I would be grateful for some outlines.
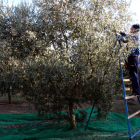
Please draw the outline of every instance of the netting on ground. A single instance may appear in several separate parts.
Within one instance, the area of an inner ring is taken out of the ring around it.
[[[48,120],[41,120],[41,118],[37,117],[37,114],[1,114],[0,117],[0,140],[54,140],[58,139],[65,140],[91,140],[107,140],[105,139],[112,140],[128,140],[129,138],[128,133],[128,129],[127,124],[126,115],[122,113],[117,113],[113,112],[108,115],[108,119],[107,121],[103,120],[97,120],[96,117],[95,109],[94,108],[94,113],[92,113],[91,120],[88,126],[87,131],[84,131],[87,121],[88,120],[86,120],[82,126],[80,123],[77,123],[77,129],[75,130],[70,130],[70,126],[68,122],[64,122],[60,124],[54,123]],[[133,133],[140,129],[140,118],[133,117],[130,120],[132,132]],[[91,109],[92,108],[87,108],[89,109],[84,109],[86,110],[88,114],[87,118],[88,119]],[[132,139],[136,140],[140,140],[140,134],[139,134],[134,138]],[[77,113],[77,110],[74,112]]]

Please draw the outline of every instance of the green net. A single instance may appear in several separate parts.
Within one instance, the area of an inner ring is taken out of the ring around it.
[[[105,139],[112,140],[127,140],[129,139],[126,115],[122,113],[117,113],[113,112],[108,115],[108,119],[107,121],[103,120],[97,120],[96,117],[96,108],[92,114],[91,119],[88,126],[87,131],[84,131],[87,122],[91,109],[92,108],[87,108],[89,109],[84,109],[86,110],[88,114],[87,119],[84,123],[85,124],[77,123],[77,129],[75,130],[70,130],[70,127],[69,123],[65,122],[59,123],[54,123],[48,120],[42,120],[41,118],[37,117],[37,114],[1,114],[0,117],[0,140],[54,140],[58,139],[65,140],[80,140],[85,139],[90,140],[107,140]],[[138,118],[134,117],[130,119],[132,134],[136,133],[140,128],[140,118]],[[137,135],[137,136],[132,139],[136,140],[140,140],[140,134]],[[77,110],[74,112],[76,113],[79,111]]]

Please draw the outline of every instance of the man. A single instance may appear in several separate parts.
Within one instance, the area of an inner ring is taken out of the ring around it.
[[[139,59],[140,53],[140,48],[139,33],[140,25],[138,24],[133,24],[130,30],[131,35],[130,33],[130,35],[124,34],[126,33],[119,31],[121,32],[119,32],[121,36],[120,39],[122,42],[127,43],[132,42],[131,46],[127,46],[133,48],[131,51],[131,53],[129,57],[128,58],[128,65],[130,65],[129,69],[129,73],[131,77],[132,82],[132,86],[133,90],[131,95],[140,95],[140,87],[139,83],[138,70]],[[126,37],[126,40],[123,38]]]

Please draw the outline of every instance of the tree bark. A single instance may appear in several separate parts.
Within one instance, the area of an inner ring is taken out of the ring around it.
[[[8,92],[8,94],[9,104],[12,104],[12,100],[10,92]]]
[[[9,104],[12,104],[12,99],[10,90],[10,86],[9,85],[7,90],[8,96]]]
[[[70,119],[71,129],[76,129],[77,128],[75,122],[75,118],[74,111],[73,106],[74,108],[74,103],[71,101],[69,101],[69,105]]]

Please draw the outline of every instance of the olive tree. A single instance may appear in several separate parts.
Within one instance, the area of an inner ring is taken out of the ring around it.
[[[76,129],[75,115],[74,112],[77,106],[81,107],[82,103],[90,101],[91,103],[95,102],[98,112],[98,118],[105,117],[112,108],[114,97],[120,89],[121,91],[119,73],[118,56],[122,56],[122,52],[126,52],[123,48],[118,55],[118,49],[113,49],[114,53],[111,53],[115,40],[115,35],[112,31],[117,28],[118,29],[125,25],[125,22],[130,22],[131,20],[129,13],[127,12],[129,4],[123,1],[112,0],[90,0],[86,2],[84,1],[61,1],[55,2],[51,1],[44,1],[44,3],[36,2],[38,9],[38,18],[36,21],[37,25],[41,28],[42,38],[39,37],[37,32],[37,42],[40,47],[46,49],[37,56],[35,61],[31,61],[31,63],[26,65],[25,74],[22,82],[23,84],[23,91],[26,98],[34,104],[39,114],[40,115],[52,120],[57,121],[65,120],[69,121],[72,129]],[[80,110],[82,121],[86,120],[86,112]],[[76,115],[76,120],[80,121],[77,113]],[[50,111],[50,116],[45,114]],[[64,114],[62,110],[67,110]],[[104,74],[106,70],[106,77]],[[121,20],[125,18],[125,21]]]
[[[1,0],[0,11],[0,65],[1,63],[0,68],[1,69],[0,74],[0,90],[2,94],[7,93],[9,98],[9,103],[12,103],[11,96],[21,91],[20,88],[19,81],[20,81],[22,77],[21,77],[23,70],[24,58],[25,60],[27,56],[31,56],[33,57],[38,53],[38,49],[36,48],[35,47],[35,36],[33,32],[33,29],[32,24],[33,24],[36,17],[34,12],[35,8],[25,3],[21,3],[20,5],[16,6],[11,6],[5,5]]]

